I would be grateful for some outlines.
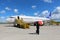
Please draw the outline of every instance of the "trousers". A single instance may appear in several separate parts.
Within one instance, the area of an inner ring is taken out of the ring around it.
[[[36,33],[39,34],[39,26],[37,26],[36,29]]]

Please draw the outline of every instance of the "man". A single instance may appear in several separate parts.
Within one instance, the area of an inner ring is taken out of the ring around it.
[[[36,32],[39,36],[39,24],[37,20],[36,25]]]

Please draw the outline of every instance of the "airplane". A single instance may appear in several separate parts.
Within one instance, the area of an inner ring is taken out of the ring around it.
[[[51,19],[45,17],[41,17],[31,16],[26,16],[20,15],[19,18],[21,19],[22,18],[25,23],[27,23],[32,24],[33,22],[33,24],[38,21],[40,21],[42,24],[43,26],[44,22],[42,21],[47,21]],[[8,21],[6,22],[14,23],[14,22],[17,17],[18,16],[12,16],[6,19]]]

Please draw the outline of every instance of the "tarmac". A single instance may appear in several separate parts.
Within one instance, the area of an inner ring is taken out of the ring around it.
[[[38,36],[36,33],[36,27],[34,26],[30,26],[30,29],[25,29],[13,27],[12,28],[12,24],[0,24],[0,40],[60,40],[60,26],[40,26],[40,32]]]

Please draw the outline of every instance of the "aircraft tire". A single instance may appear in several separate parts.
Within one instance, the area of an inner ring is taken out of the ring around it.
[[[17,24],[17,27],[20,28],[20,26],[21,25]]]

